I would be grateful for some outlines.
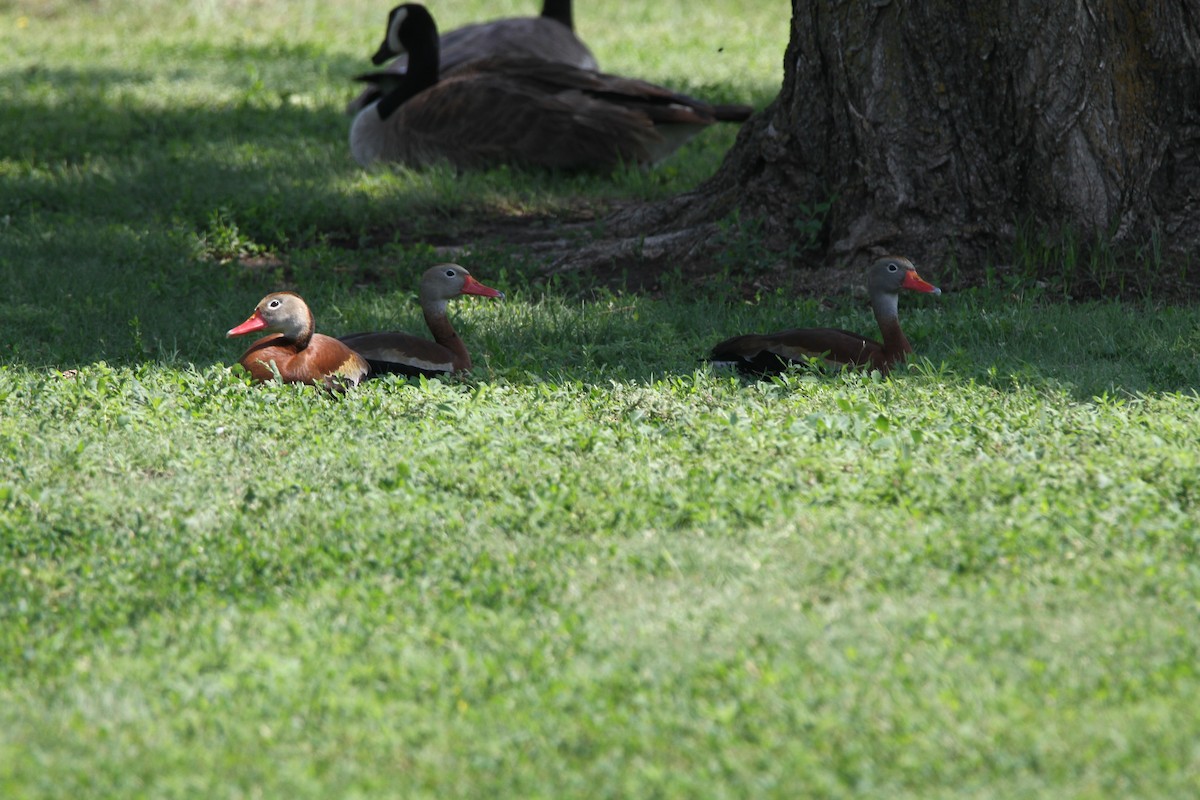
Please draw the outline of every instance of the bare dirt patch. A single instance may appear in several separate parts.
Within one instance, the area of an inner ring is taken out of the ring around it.
[[[773,253],[762,248],[743,261],[723,237],[727,234],[714,224],[646,236],[614,231],[611,221],[638,212],[638,202],[591,205],[581,202],[551,214],[523,214],[467,213],[433,223],[427,218],[411,228],[393,228],[376,231],[354,241],[333,239],[332,245],[354,249],[392,243],[428,245],[450,262],[480,250],[511,248],[520,252],[522,262],[532,265],[536,278],[570,274],[586,286],[654,295],[681,281],[699,286],[712,283],[745,299],[778,291],[804,297],[866,296],[859,277],[863,264],[832,264],[816,252]],[[913,259],[927,279],[949,291],[988,286],[1005,290],[1034,289],[1065,300],[1116,299],[1176,304],[1200,302],[1200,270],[1183,265],[1165,266],[1156,273],[1143,268],[1119,267],[1100,277],[1080,268],[1073,275],[1050,268],[1042,275],[1012,264],[940,264],[923,262],[918,254],[903,254]]]

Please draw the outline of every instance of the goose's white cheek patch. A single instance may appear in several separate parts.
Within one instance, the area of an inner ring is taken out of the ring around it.
[[[389,47],[394,53],[399,54],[405,52],[404,48],[400,41],[399,31],[407,16],[407,9],[399,9],[393,18],[388,30],[387,43]]]

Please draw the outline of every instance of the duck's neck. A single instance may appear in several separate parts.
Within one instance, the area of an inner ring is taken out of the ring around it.
[[[454,329],[449,319],[447,310],[448,302],[444,300],[424,301],[422,307],[426,323],[436,342],[452,352],[455,371],[469,370],[471,366],[470,356],[463,342]]]
[[[871,299],[873,309],[882,337],[883,350],[888,360],[896,360],[903,359],[912,349],[901,328],[898,316],[898,294],[875,294]]]
[[[310,343],[314,333],[315,323],[310,310],[302,317],[295,317],[289,318],[284,326],[278,329],[280,334],[298,350],[306,348]]]
[[[545,0],[541,16],[545,18],[552,19],[559,22],[573,31],[572,4],[571,0]]]

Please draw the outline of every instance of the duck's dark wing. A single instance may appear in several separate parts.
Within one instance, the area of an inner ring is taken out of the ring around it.
[[[769,374],[781,372],[791,363],[805,363],[814,358],[837,364],[865,365],[874,363],[882,349],[880,344],[858,334],[840,329],[822,328],[799,328],[768,334],[750,334],[733,337],[715,345],[708,356],[711,362],[733,365],[741,371],[752,374]]]
[[[429,377],[451,373],[455,370],[454,354],[447,348],[433,341],[399,331],[354,333],[339,337],[341,342],[364,358],[374,373],[391,373],[412,376],[425,375]]]

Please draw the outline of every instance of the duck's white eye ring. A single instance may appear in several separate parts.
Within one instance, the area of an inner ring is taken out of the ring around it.
[[[445,277],[454,277],[457,275],[457,271],[453,269],[447,269],[445,273]]]
[[[268,308],[273,309],[277,309],[282,305],[282,301],[277,298],[272,300],[268,304]]]
[[[895,272],[899,269],[898,264],[894,262],[890,262],[888,265],[888,270],[891,272]]]

